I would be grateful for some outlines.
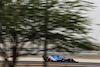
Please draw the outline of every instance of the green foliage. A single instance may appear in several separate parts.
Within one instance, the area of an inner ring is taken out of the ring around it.
[[[12,2],[12,0],[4,0],[6,1],[1,0],[0,3],[0,26],[1,24],[0,31],[0,40],[2,44],[5,41],[9,41],[12,43],[17,41],[17,45],[23,47],[25,46],[21,44],[25,44],[26,42],[32,42],[33,44],[39,41],[40,39],[42,42],[42,38],[45,38],[45,30],[47,30],[47,39],[49,44],[51,43],[56,45],[56,47],[60,46],[60,49],[64,49],[68,50],[68,48],[73,48],[77,47],[91,50],[95,48],[92,47],[92,43],[86,38],[83,37],[88,33],[90,29],[86,26],[89,26],[90,25],[90,21],[89,21],[87,16],[85,15],[88,10],[90,10],[90,8],[93,8],[93,3],[81,0],[69,1],[71,0],[65,1],[60,1],[62,2],[55,0],[48,0],[48,3],[47,3],[43,0],[33,0],[35,1],[29,0],[16,0],[16,2]],[[47,29],[45,29],[45,18],[47,18]],[[14,43],[13,46],[15,45]],[[3,41],[2,39],[3,37]],[[23,43],[24,41],[25,43]],[[59,32],[56,32],[57,31]],[[59,44],[61,45],[58,45]],[[62,47],[63,46],[65,47]]]
[[[88,28],[89,24],[90,26],[91,24],[87,16],[88,15],[83,15],[89,10],[95,6],[92,5],[93,3],[81,0],[71,1],[60,2],[55,0],[48,0],[48,4],[47,2],[46,4],[44,0],[35,0],[37,1],[29,2],[28,5],[31,4],[29,5],[33,5],[35,6],[31,6],[31,7],[28,14],[30,15],[28,15],[29,19],[28,17],[29,20],[33,20],[34,23],[32,23],[36,26],[35,28],[38,33],[37,34],[38,37],[37,40],[45,37],[45,17],[47,17],[47,22],[48,20],[47,27],[48,25],[47,30],[47,35],[48,43],[56,44],[60,43],[60,45],[57,45],[55,46],[59,49],[60,48],[61,49],[65,49],[62,46],[64,45],[67,51],[67,47],[72,48],[78,47],[80,48],[92,50],[95,49],[91,46],[93,45],[88,39],[88,35],[87,38],[84,38],[85,35],[87,35],[90,29]],[[46,14],[48,15],[45,15]],[[63,29],[65,30],[62,30]],[[59,32],[56,32],[57,31]],[[58,47],[59,46],[59,48]]]

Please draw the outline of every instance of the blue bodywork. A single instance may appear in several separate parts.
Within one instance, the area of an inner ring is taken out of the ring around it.
[[[63,58],[58,55],[51,55],[52,58],[56,61],[62,61]]]

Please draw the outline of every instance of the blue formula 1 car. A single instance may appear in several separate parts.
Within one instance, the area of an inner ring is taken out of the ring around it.
[[[63,58],[58,55],[52,55],[48,57],[48,61],[58,61],[56,62],[60,61],[63,61]]]
[[[52,55],[47,57],[43,56],[43,57],[46,62],[68,62],[75,63],[79,63],[73,59],[69,58],[67,58],[57,55]]]

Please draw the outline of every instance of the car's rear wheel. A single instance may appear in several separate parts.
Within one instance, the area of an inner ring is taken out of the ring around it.
[[[48,59],[49,62],[54,62],[50,59]]]

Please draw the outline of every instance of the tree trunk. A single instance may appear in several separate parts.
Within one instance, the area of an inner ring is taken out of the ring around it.
[[[8,67],[15,67],[16,65],[16,58],[13,58],[13,61],[9,62]]]
[[[4,59],[4,61],[2,65],[2,67],[15,67],[15,63],[14,62],[10,62],[8,59]],[[13,64],[14,64],[14,65],[13,66]]]
[[[2,65],[2,67],[8,67],[8,59],[4,59],[4,61]]]

